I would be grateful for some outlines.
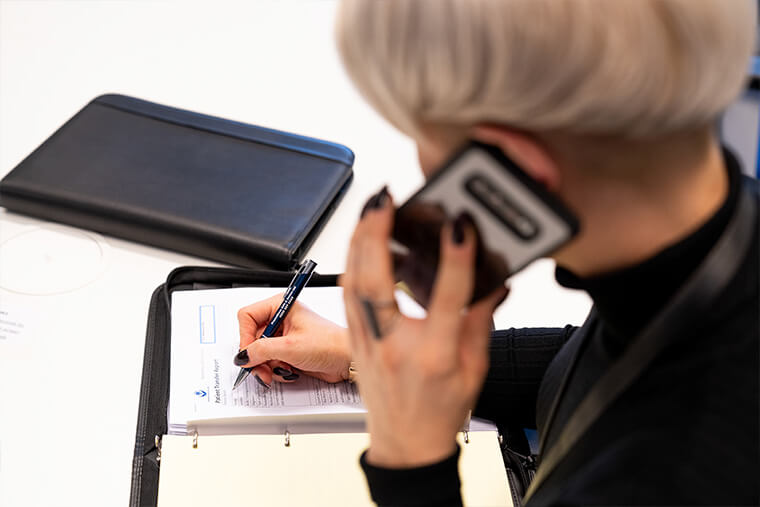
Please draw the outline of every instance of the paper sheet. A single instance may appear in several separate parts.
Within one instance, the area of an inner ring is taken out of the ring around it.
[[[359,456],[369,443],[368,435],[361,433],[343,433],[331,435],[292,435],[290,446],[284,447],[283,435],[203,436],[198,439],[198,447],[193,449],[190,437],[168,435],[163,438],[158,497],[158,507],[223,505],[227,507],[242,506],[302,505],[353,506],[372,505],[364,475],[359,465]],[[512,501],[495,431],[470,433],[470,442],[465,444],[459,439],[462,451],[459,466],[464,504],[472,506],[512,506]]]
[[[170,386],[169,433],[185,434],[187,421],[205,421],[235,418],[251,418],[255,417],[360,413],[364,412],[356,386],[348,383],[329,384],[304,375],[296,382],[289,384],[273,382],[270,390],[260,386],[252,375],[233,392],[232,385],[239,371],[232,361],[239,348],[239,334],[237,312],[240,308],[283,292],[283,288],[238,288],[173,292],[172,302],[172,334]],[[340,325],[346,326],[341,287],[306,287],[297,300],[322,316]],[[418,317],[424,315],[424,310],[402,293],[398,294],[399,305],[403,312]]]

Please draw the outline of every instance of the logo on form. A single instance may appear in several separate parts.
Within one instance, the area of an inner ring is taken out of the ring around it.
[[[207,396],[207,392],[203,390],[198,390],[193,393],[197,396],[202,398],[203,397]]]

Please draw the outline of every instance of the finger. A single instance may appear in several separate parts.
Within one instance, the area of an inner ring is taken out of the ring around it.
[[[490,332],[491,322],[494,310],[505,300],[509,293],[509,288],[505,287],[499,287],[491,293],[470,308],[465,318],[465,331],[460,334],[460,339],[462,346],[472,349],[478,349],[487,348],[490,338]]]
[[[387,197],[383,198],[381,204],[367,212],[364,217],[357,226],[354,244],[355,248],[354,269],[355,284],[357,291],[362,297],[377,301],[393,301],[394,283],[392,268],[392,257],[388,243],[393,224],[393,208],[390,196],[386,192]]]
[[[449,336],[452,329],[458,329],[462,318],[462,311],[471,298],[474,282],[475,232],[472,222],[468,215],[460,214],[454,222],[446,225],[442,231],[440,248],[441,252],[438,271],[432,292],[428,318],[428,323],[432,336]],[[446,346],[451,346],[452,352],[457,347],[453,340],[446,340]]]
[[[285,362],[277,360],[273,360],[268,363],[267,364],[272,368],[273,380],[279,382],[288,383],[293,382],[299,379],[300,375],[294,367]]]
[[[364,319],[358,304],[359,298],[355,291],[350,276],[342,278],[344,306],[348,326],[349,340],[352,356],[356,361],[367,356],[370,339],[366,327]]]
[[[254,367],[274,360],[278,360],[288,364],[298,363],[303,354],[300,348],[295,345],[293,340],[287,337],[280,337],[276,338],[268,338],[258,339],[249,344],[236,355],[234,361],[237,366],[244,367]]]
[[[240,342],[239,349],[243,349],[257,338],[258,338],[268,324],[282,301],[283,295],[279,294],[269,298],[247,306],[240,309],[237,314],[239,324]]]
[[[358,266],[358,240],[357,227],[354,231],[351,240],[347,260],[345,272],[339,279],[339,284],[343,289],[344,306],[346,314],[346,319],[349,330],[349,340],[353,357],[364,357],[367,351],[367,342],[363,320],[360,313],[358,312],[356,303],[357,299],[355,286],[356,274]]]
[[[382,203],[366,214],[358,226],[355,235],[354,269],[353,273],[355,290],[348,304],[356,319],[362,321],[363,336],[369,335],[374,339],[380,339],[386,330],[390,328],[398,314],[394,296],[394,282],[391,253],[388,244],[393,224],[393,208],[389,195]]]
[[[271,368],[267,364],[262,364],[252,369],[251,374],[257,383],[268,390],[271,386],[273,376]]]
[[[463,327],[459,335],[459,354],[460,362],[459,366],[464,374],[463,382],[473,389],[479,390],[482,381],[488,372],[489,358],[489,345],[491,334],[491,318],[494,310],[504,299],[508,293],[508,289],[502,287],[493,291],[493,292],[471,307],[467,313]]]
[[[346,313],[346,320],[349,331],[349,343],[353,354],[356,354],[361,345],[358,340],[357,333],[357,327],[359,323],[349,308],[350,302],[349,293],[354,291],[353,281],[354,279],[353,273],[355,269],[356,243],[356,235],[354,229],[349,246],[344,273],[339,276],[337,283],[343,290],[344,309]]]

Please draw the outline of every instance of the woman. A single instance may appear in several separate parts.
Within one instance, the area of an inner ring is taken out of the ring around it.
[[[241,348],[236,364],[254,366],[262,384],[296,378],[280,362],[333,383],[348,378],[351,360],[357,365],[371,445],[361,459],[374,500],[383,505],[456,504],[460,502],[455,435],[468,410],[498,422],[515,421],[540,429],[542,462],[528,504],[758,504],[758,448],[758,283],[757,188],[742,178],[736,159],[721,149],[712,125],[742,87],[756,24],[755,2],[746,0],[357,0],[342,3],[337,24],[338,43],[348,72],[369,102],[417,143],[420,166],[427,177],[469,138],[496,146],[567,204],[581,220],[582,233],[554,254],[559,284],[589,291],[595,306],[583,328],[489,331],[491,313],[507,294],[502,289],[468,308],[473,278],[474,230],[466,217],[454,217],[443,229],[438,273],[426,320],[400,317],[392,303],[393,279],[387,241],[393,218],[391,198],[384,189],[369,201],[354,233],[343,282],[349,330],[339,328],[300,306],[291,312],[280,340],[255,340],[280,300],[276,297],[240,310]],[[737,222],[754,224],[730,258],[725,283],[706,281],[710,300],[678,305],[677,331],[652,335],[651,329],[708,262],[714,246],[733,238]],[[574,429],[592,392],[617,392],[579,432]],[[642,350],[651,356],[628,383],[618,382],[613,374]],[[380,326],[380,336],[374,336],[361,300],[368,301]]]

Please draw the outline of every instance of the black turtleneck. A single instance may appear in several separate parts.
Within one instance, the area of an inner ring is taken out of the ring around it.
[[[627,346],[663,307],[707,255],[727,225],[737,204],[741,185],[741,174],[739,166],[731,154],[726,152],[725,157],[729,180],[729,193],[718,211],[692,234],[663,250],[653,257],[637,265],[594,277],[580,278],[562,267],[557,267],[555,274],[558,283],[568,288],[585,290],[592,298],[598,317],[580,354],[576,370],[558,409],[556,420],[559,426],[568,419],[574,409],[597,380],[623,352]],[[543,391],[548,393],[559,385],[561,368],[555,368],[548,371],[542,387]],[[553,397],[545,395],[538,402],[537,413],[538,429],[543,430],[543,423],[549,409],[548,402]],[[546,444],[550,447],[558,435],[557,430],[548,437]]]
[[[564,504],[759,504],[760,444],[759,366],[760,359],[759,240],[756,234],[749,254],[709,315],[694,315],[699,324],[694,335],[679,337],[678,346],[666,349],[651,368],[596,422],[541,489],[558,488]],[[753,187],[757,199],[757,183],[748,183],[732,155],[724,153],[730,181],[729,194],[720,209],[695,232],[642,263],[604,275],[582,279],[559,267],[555,276],[562,286],[586,290],[593,299],[596,315],[590,322],[590,333],[563,396],[546,447],[551,447],[558,431],[593,384],[696,269],[718,239],[734,213],[742,185]],[[551,328],[495,330],[491,346],[491,367],[474,415],[494,420],[501,427],[518,425],[542,430],[548,410],[570,360],[563,345],[577,329],[567,325],[564,329]],[[374,501],[382,505],[448,505],[461,503],[455,455],[440,463],[413,470],[392,470],[373,467],[362,460]],[[541,494],[529,504],[541,505]]]
[[[689,335],[675,337],[674,344],[666,348],[639,378],[586,433],[543,488],[562,488],[561,498],[572,504],[708,504],[757,505],[760,500],[760,362],[759,243],[757,225],[752,245],[729,284],[715,300],[708,313],[693,315],[693,325]],[[558,407],[556,418],[546,437],[545,448],[552,448],[560,431],[587,392],[699,266],[726,227],[735,211],[742,185],[751,188],[758,201],[757,182],[742,177],[738,163],[728,151],[724,155],[729,176],[729,194],[720,209],[695,232],[638,265],[601,276],[581,279],[562,269],[556,270],[559,283],[588,291],[593,300],[597,317],[590,319],[587,337]],[[567,350],[560,350],[546,371],[538,393],[536,415],[539,432],[544,432],[550,405],[570,362]],[[540,494],[530,502],[542,506]]]
[[[591,297],[601,319],[604,323],[609,345],[613,354],[619,354],[625,343],[637,334],[667,302],[706,256],[727,225],[736,207],[741,186],[741,170],[734,158],[727,150],[724,155],[729,179],[728,194],[719,210],[693,233],[680,241],[666,248],[653,257],[632,267],[593,277],[579,278],[570,271],[558,266],[554,275],[559,284],[568,288],[585,290]]]

